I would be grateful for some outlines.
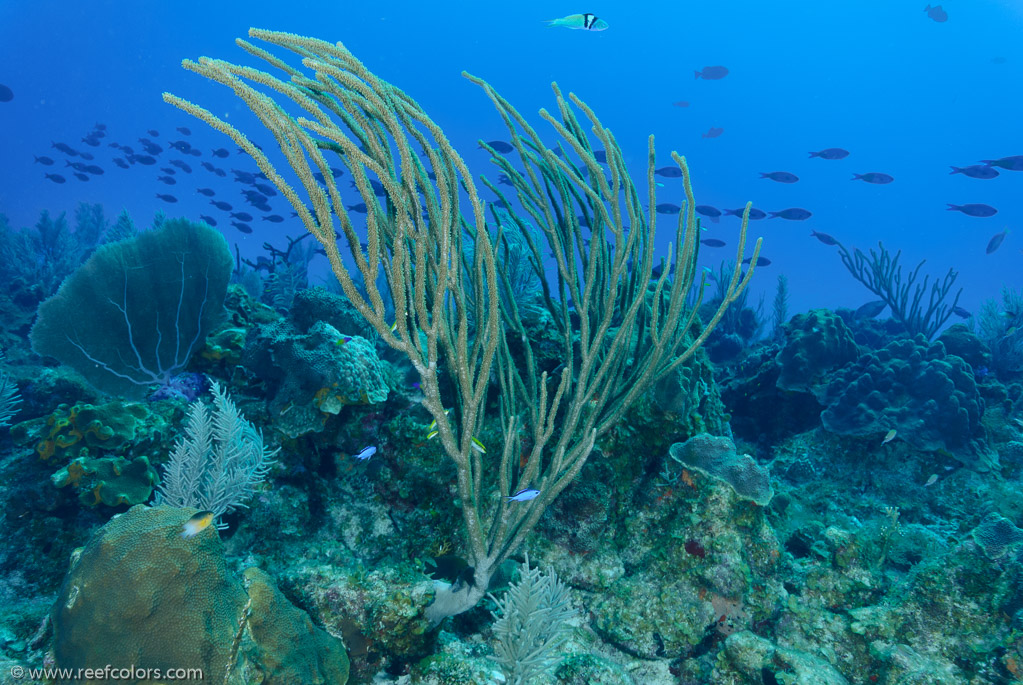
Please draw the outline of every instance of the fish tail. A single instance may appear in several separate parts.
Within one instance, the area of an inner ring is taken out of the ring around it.
[[[695,79],[697,79],[698,80],[701,76],[701,71],[694,71]]]
[[[766,178],[770,175],[768,173],[760,172],[760,177],[761,179]]]
[[[961,207],[950,203],[946,203],[948,204],[948,208],[947,209],[948,211],[959,210],[960,208]]]
[[[809,158],[812,158],[820,156],[819,153],[820,152],[815,152],[811,151],[810,153],[809,151]]]
[[[858,174],[853,174],[853,178],[850,180],[860,180],[864,177],[862,175]]]
[[[954,170],[950,172],[950,174],[962,173],[963,169],[955,166],[950,167]]]

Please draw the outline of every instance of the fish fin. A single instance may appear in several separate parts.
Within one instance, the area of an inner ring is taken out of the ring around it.
[[[811,151],[810,153],[809,151],[809,158],[811,158],[818,157],[820,153]]]
[[[954,170],[950,172],[950,175],[958,173],[962,173],[963,169],[955,166],[950,167]]]
[[[695,77],[696,80],[700,79],[701,73],[700,71],[694,71]]]

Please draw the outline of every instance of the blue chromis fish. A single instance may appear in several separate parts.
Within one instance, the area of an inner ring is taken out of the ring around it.
[[[513,501],[522,502],[533,500],[540,494],[540,491],[536,489],[527,488],[521,490],[506,498],[509,502]]]
[[[368,460],[377,453],[377,446],[367,446],[361,450],[358,454],[352,456],[360,461]]]
[[[200,511],[187,520],[183,525],[182,538],[187,539],[193,537],[210,526],[213,522],[215,517],[214,513],[210,511]]]
[[[576,29],[594,31],[603,31],[609,29],[609,24],[595,15],[590,13],[583,13],[581,14],[575,14],[552,20],[547,20],[548,25],[552,27],[560,26],[572,29]]]

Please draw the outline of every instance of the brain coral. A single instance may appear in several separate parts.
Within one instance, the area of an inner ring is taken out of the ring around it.
[[[794,317],[784,327],[786,343],[775,359],[781,368],[776,384],[779,389],[790,391],[818,391],[827,373],[857,359],[860,353],[851,331],[837,314],[825,309],[817,309]]]
[[[53,651],[56,665],[61,668],[97,668],[106,664],[118,668],[202,668],[205,681],[232,685],[244,683],[295,683],[343,685],[348,679],[348,660],[341,642],[312,624],[307,614],[288,603],[267,575],[253,568],[245,573],[245,583],[228,571],[219,536],[212,526],[189,539],[181,538],[182,526],[195,510],[138,505],[104,525],[74,557],[51,614],[54,632]]]
[[[930,343],[919,334],[915,339],[902,339],[894,341],[878,351],[862,355],[855,363],[836,373],[821,399],[827,407],[821,416],[825,428],[834,433],[860,436],[881,435],[894,428],[899,438],[922,452],[944,450],[969,465],[991,462],[995,457],[986,444],[981,419],[985,405],[979,394],[971,367],[959,357],[947,354],[941,342]]]

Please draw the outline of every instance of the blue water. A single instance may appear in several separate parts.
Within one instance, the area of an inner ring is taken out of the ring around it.
[[[833,249],[808,236],[812,229],[831,234],[850,247],[870,248],[880,240],[911,264],[926,258],[925,274],[958,270],[964,308],[974,311],[1005,284],[1019,282],[1022,172],[1004,171],[992,181],[949,175],[950,166],[1023,153],[1019,115],[1023,52],[1017,39],[1023,27],[1023,5],[983,0],[944,3],[949,20],[935,23],[920,2],[867,1],[852,3],[700,3],[650,2],[635,10],[615,2],[582,6],[543,2],[492,3],[231,3],[37,2],[0,4],[0,81],[14,92],[14,100],[0,104],[0,208],[14,227],[33,225],[41,210],[72,211],[80,201],[103,204],[111,218],[123,207],[143,226],[157,209],[195,219],[207,213],[250,258],[260,254],[264,240],[279,245],[304,231],[280,196],[272,200],[273,211],[289,219],[281,225],[254,220],[252,235],[239,234],[194,188],[209,187],[240,209],[239,185],[198,168],[213,147],[233,150],[223,167],[255,170],[225,139],[160,100],[165,89],[196,101],[252,132],[257,130],[233,95],[180,68],[181,59],[207,55],[240,62],[247,58],[232,42],[252,25],[341,41],[379,75],[405,90],[434,117],[477,173],[495,173],[476,141],[507,137],[489,99],[459,75],[463,69],[488,80],[543,132],[551,130],[534,112],[554,104],[548,84],[554,80],[590,103],[629,155],[637,178],[643,179],[647,134],[655,134],[660,164],[668,165],[671,149],[688,157],[698,203],[729,209],[749,201],[768,211],[800,206],[814,212],[809,221],[766,220],[752,223],[752,234],[766,239],[763,254],[772,261],[754,279],[753,293],[772,298],[778,273],[790,277],[792,312],[818,307],[857,306],[874,297],[846,273]],[[187,126],[202,157],[187,158],[194,174],[178,173],[173,188],[156,181],[168,159],[180,156],[168,150],[154,167],[116,168],[108,141],[132,145],[150,129],[159,130],[158,144],[181,139],[177,126]],[[84,183],[73,178],[51,140],[93,153],[105,173]],[[604,33],[548,28],[542,21],[579,11],[594,12],[611,25]],[[704,265],[732,257],[738,219],[726,217],[706,230],[729,245],[700,255]],[[974,218],[946,210],[947,203],[984,203],[999,209],[993,218]],[[896,179],[886,186],[850,181],[853,173],[884,172]],[[714,64],[728,67],[729,76],[713,82],[694,78],[694,71]],[[664,178],[657,201],[680,203],[680,182]],[[845,160],[808,159],[808,151],[831,147],[850,150]],[[787,185],[759,179],[759,173],[781,170],[799,175],[799,182]],[[109,135],[94,150],[79,141],[100,121]],[[1011,231],[998,252],[984,254],[990,236],[1007,228]],[[57,160],[51,169],[32,162],[37,154]],[[62,173],[69,181],[57,186],[43,172]],[[168,206],[155,193],[173,193],[180,201]],[[711,126],[725,129],[718,138],[701,137]],[[659,234],[667,241],[671,221],[661,221]]]

